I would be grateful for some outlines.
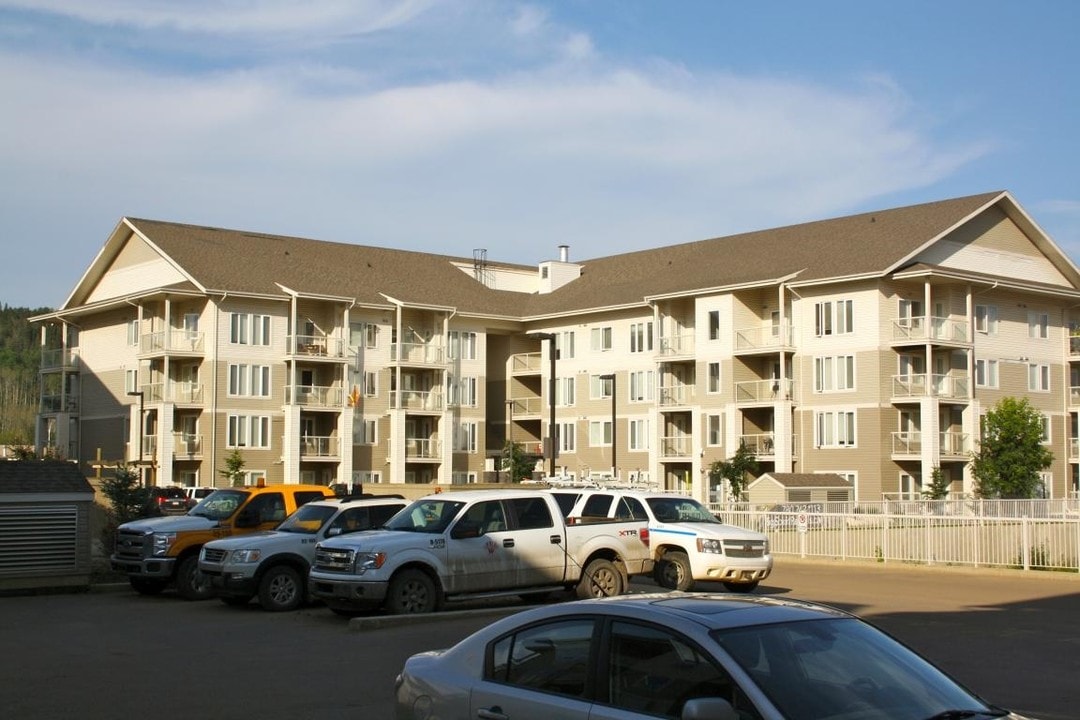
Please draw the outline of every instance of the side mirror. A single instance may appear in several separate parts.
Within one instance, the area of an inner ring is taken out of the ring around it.
[[[482,535],[479,522],[467,520],[462,520],[456,524],[451,533],[451,539],[457,539],[476,538]]]
[[[722,698],[713,697],[695,698],[687,701],[683,706],[680,716],[680,720],[738,720],[738,715],[730,702]]]
[[[326,537],[333,537],[342,534],[342,527],[333,527],[328,529],[326,533]]]

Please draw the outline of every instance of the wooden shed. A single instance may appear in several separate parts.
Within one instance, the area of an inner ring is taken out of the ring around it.
[[[89,586],[91,566],[90,514],[95,498],[93,487],[75,464],[68,461],[0,461],[0,592],[52,587],[70,587]]]
[[[763,474],[747,486],[745,493],[748,500],[752,505],[771,505],[796,503],[816,503],[849,501],[854,499],[854,486],[850,481],[834,473],[783,473],[774,472]]]

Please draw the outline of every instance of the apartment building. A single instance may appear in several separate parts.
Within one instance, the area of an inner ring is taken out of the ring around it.
[[[764,472],[831,472],[851,480],[860,499],[918,495],[936,467],[950,479],[954,494],[972,492],[968,455],[976,447],[981,416],[1003,396],[1026,396],[1043,414],[1054,463],[1043,479],[1048,497],[1077,492],[1080,424],[1080,271],[1006,191],[979,195],[574,262],[566,245],[539,266],[489,262],[483,249],[462,258],[124,217],[60,309],[40,317],[42,356],[38,448],[87,464],[98,458],[138,463],[148,482],[215,485],[229,455],[240,452],[249,482],[462,483],[500,479],[495,460],[508,439],[537,455],[537,473],[642,481],[707,497],[709,465],[748,445]]]

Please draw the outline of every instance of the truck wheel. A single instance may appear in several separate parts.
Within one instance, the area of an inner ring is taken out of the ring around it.
[[[577,596],[582,599],[608,597],[620,595],[625,591],[625,584],[623,575],[613,562],[603,559],[595,559],[586,566],[583,571],[583,576],[577,587]]]
[[[688,557],[683,551],[669,551],[663,555],[656,565],[655,581],[661,586],[670,590],[688,591],[693,585],[694,581]]]
[[[158,579],[137,577],[130,577],[129,580],[131,587],[140,594],[147,595],[157,595],[163,592],[167,585],[167,581]]]
[[[724,586],[729,592],[736,593],[751,593],[758,585],[758,581],[755,581],[746,583],[724,582]]]
[[[420,570],[412,569],[406,569],[394,576],[390,584],[386,601],[386,609],[393,614],[407,614],[430,613],[436,611],[438,604],[437,590],[434,583],[429,576]]]
[[[294,610],[300,606],[304,599],[304,589],[302,579],[297,571],[291,567],[284,565],[279,565],[268,570],[260,581],[259,590],[259,603],[266,610],[274,612],[289,611]]]
[[[186,600],[204,600],[211,597],[212,591],[208,576],[201,573],[198,569],[198,554],[192,554],[180,563],[176,575],[176,584],[178,593]]]

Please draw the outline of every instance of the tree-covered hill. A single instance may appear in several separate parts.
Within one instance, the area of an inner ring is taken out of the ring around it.
[[[49,312],[48,308],[31,309],[27,308],[14,308],[4,305],[0,309],[0,444],[32,444],[34,440],[34,426],[39,394],[38,371],[40,360],[40,352],[38,328],[30,324],[27,319],[32,316]]]

